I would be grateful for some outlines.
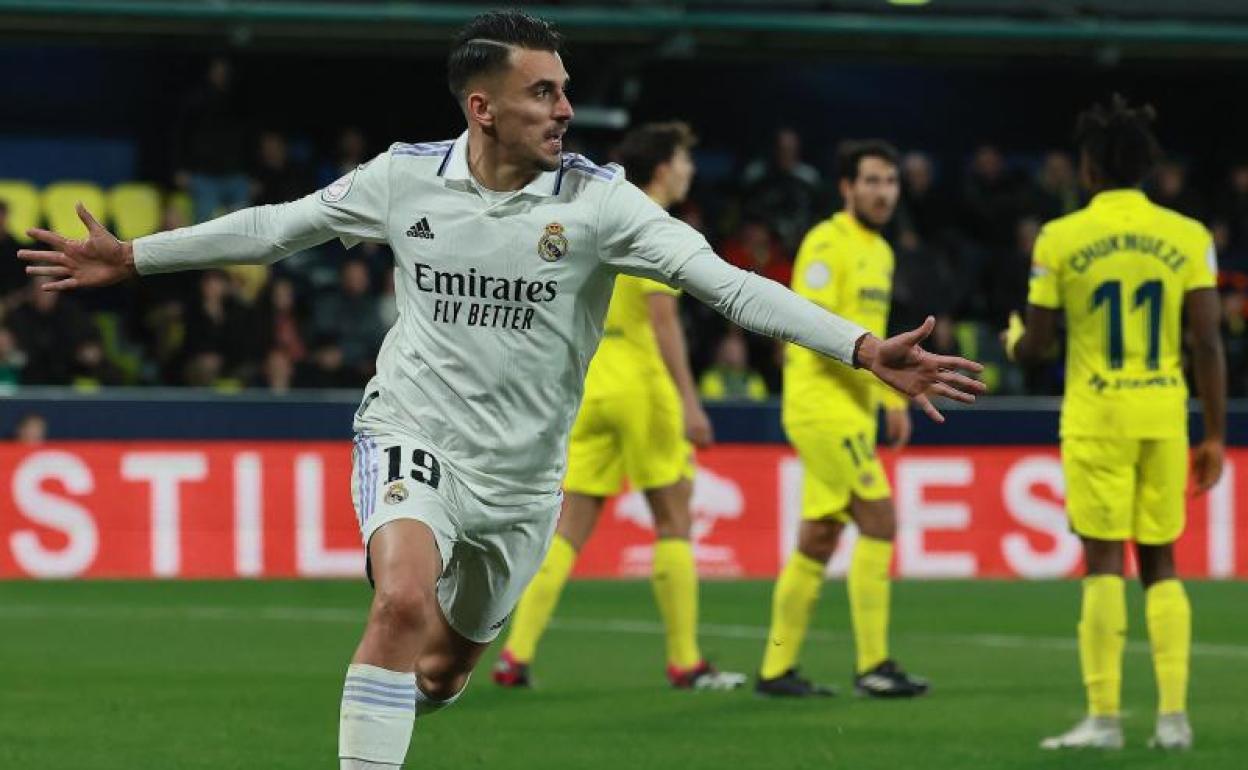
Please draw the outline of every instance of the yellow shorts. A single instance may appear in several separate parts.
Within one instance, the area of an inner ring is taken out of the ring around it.
[[[664,487],[694,477],[694,447],[685,439],[683,412],[678,398],[638,394],[633,396],[621,395],[585,400],[571,431],[567,472],[564,485],[565,491],[599,497],[613,496],[621,491],[626,476],[635,489],[646,490]]]
[[[1062,460],[1066,486],[1067,510],[1074,532],[1086,538],[1116,541],[1132,540],[1149,545],[1160,545],[1176,541],[1185,527],[1185,491],[1187,479],[1188,445],[1186,437],[1163,439],[1108,439],[1071,437],[1062,439]]]
[[[802,519],[807,520],[835,519],[847,523],[851,521],[849,509],[851,496],[870,501],[891,497],[891,489],[886,473],[876,454],[876,428],[874,423],[862,423],[859,428],[826,422],[785,425],[786,432],[804,466],[802,497]]]

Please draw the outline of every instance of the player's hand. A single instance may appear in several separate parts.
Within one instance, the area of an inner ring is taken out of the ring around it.
[[[1015,349],[1025,332],[1025,327],[1020,314],[1016,311],[1012,311],[1009,316],[1007,329],[1000,333],[1000,340],[1007,358],[1011,362],[1015,361]]]
[[[705,411],[699,402],[695,401],[691,404],[686,404],[684,408],[686,438],[698,449],[704,449],[710,447],[714,442],[713,428]]]
[[[53,247],[53,251],[21,249],[17,257],[29,263],[25,270],[28,275],[49,277],[53,279],[41,287],[48,292],[107,286],[137,275],[133,262],[133,252],[130,244],[121,242],[95,219],[81,202],[76,206],[78,215],[88,230],[87,238],[80,240],[70,239],[51,231],[35,228],[28,230],[27,235]]]
[[[977,394],[987,392],[984,383],[960,373],[958,369],[977,373],[983,370],[982,364],[957,356],[935,355],[923,349],[919,344],[930,335],[935,325],[935,318],[929,315],[922,325],[913,330],[882,340],[868,334],[859,344],[857,360],[859,365],[896,390],[910,397],[930,418],[939,423],[944,421],[943,415],[930,402],[930,396],[941,396],[964,403],[973,403]]]
[[[1193,497],[1201,495],[1210,490],[1220,479],[1223,469],[1225,447],[1221,441],[1211,440],[1205,440],[1196,446],[1192,459]]]
[[[889,446],[896,450],[903,449],[909,442],[912,432],[912,423],[908,409],[901,408],[885,410],[885,418],[886,438]]]

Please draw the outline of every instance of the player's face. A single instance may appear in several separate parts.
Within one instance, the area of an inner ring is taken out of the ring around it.
[[[681,147],[676,149],[672,158],[667,164],[666,181],[671,205],[682,203],[687,197],[696,168],[690,154],[687,149]]]
[[[842,182],[842,194],[850,211],[863,225],[876,230],[883,229],[891,218],[896,207],[900,191],[897,166],[882,158],[868,156],[860,159],[857,178],[851,182]]]
[[[500,79],[492,100],[491,109],[494,119],[493,129],[499,144],[512,162],[530,163],[545,172],[559,169],[563,147],[562,138],[574,113],[567,96],[569,77],[557,53],[516,48],[511,55],[511,67]]]

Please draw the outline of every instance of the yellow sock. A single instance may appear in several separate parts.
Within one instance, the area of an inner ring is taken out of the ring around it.
[[[893,553],[893,542],[860,536],[854,548],[847,580],[847,587],[857,655],[857,672],[861,674],[873,668],[888,658],[888,630],[890,610],[890,577],[889,570]]]
[[[1182,583],[1177,578],[1157,582],[1146,590],[1146,616],[1159,695],[1158,712],[1165,714],[1186,711],[1191,641],[1191,607]]]
[[[1116,575],[1095,575],[1084,578],[1081,615],[1078,627],[1078,638],[1082,673],[1088,700],[1089,713],[1093,716],[1117,716],[1120,711],[1122,664],[1127,624],[1123,577]]]
[[[532,661],[539,641],[549,622],[577,556],[576,552],[570,542],[557,534],[539,570],[521,597],[512,620],[511,629],[505,648],[516,660],[526,663]]]
[[[652,586],[666,633],[666,649],[667,661],[670,665],[682,670],[694,667],[702,660],[697,641],[698,593],[698,578],[693,550],[689,540],[669,538],[659,540],[655,546],[652,577]]]
[[[795,552],[783,569],[777,581],[773,594],[771,623],[759,677],[766,679],[778,678],[795,665],[824,581],[824,564],[799,552]]]

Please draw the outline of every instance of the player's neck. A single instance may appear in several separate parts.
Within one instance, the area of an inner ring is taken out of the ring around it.
[[[669,196],[663,191],[659,185],[652,185],[643,190],[648,197],[665,210],[670,209],[674,202],[670,200]]]
[[[519,163],[506,158],[498,144],[482,134],[469,139],[467,157],[469,171],[474,179],[489,190],[497,192],[508,192],[522,189],[536,178],[540,172],[529,163]]]

